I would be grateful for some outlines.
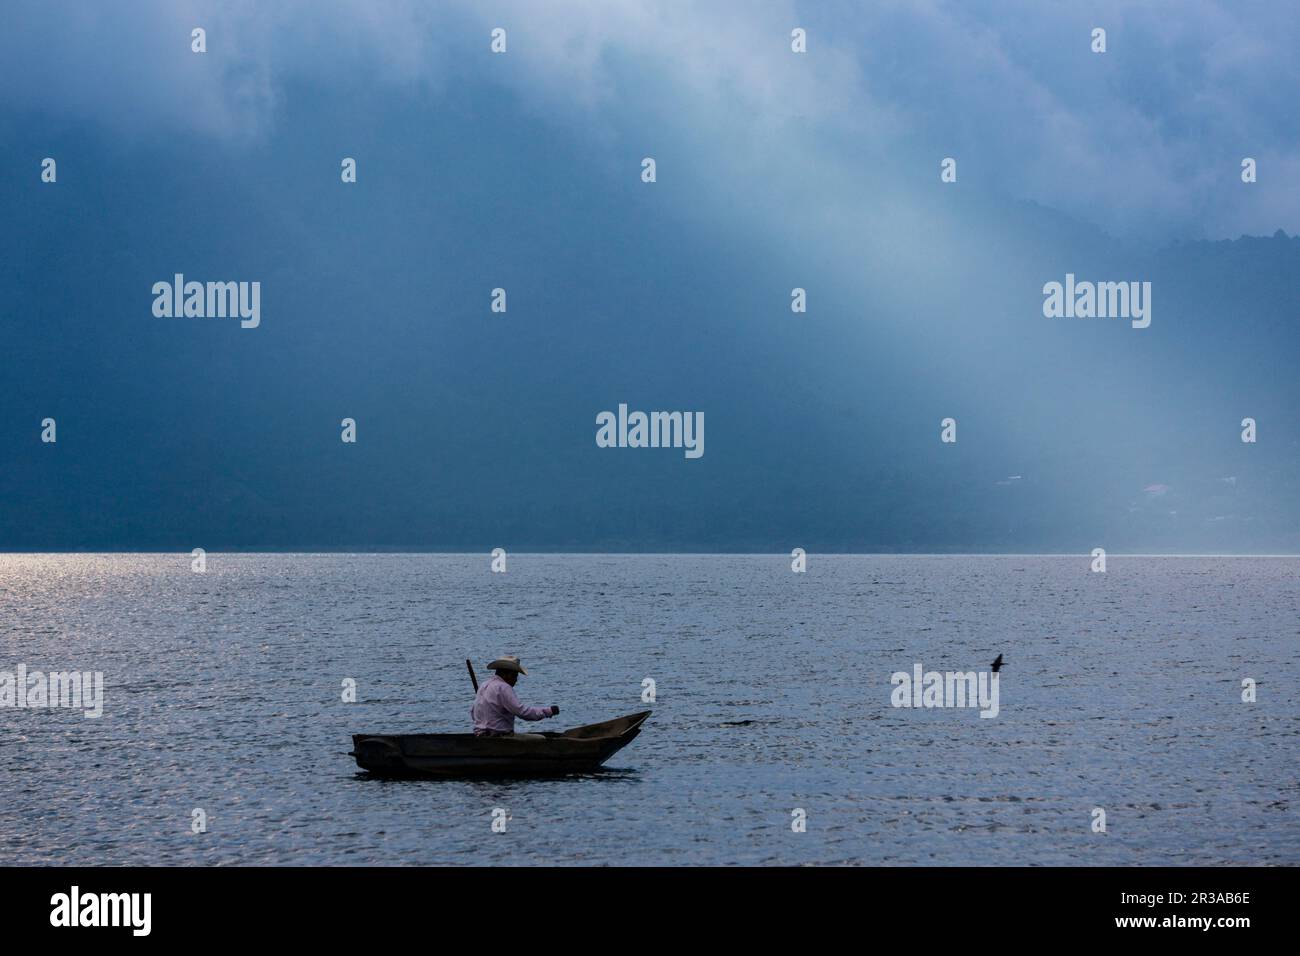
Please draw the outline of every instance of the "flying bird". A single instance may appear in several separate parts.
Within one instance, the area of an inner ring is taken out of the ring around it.
[[[997,674],[1004,665],[1003,659],[1003,655],[1000,653],[994,661],[991,666],[993,672]]]

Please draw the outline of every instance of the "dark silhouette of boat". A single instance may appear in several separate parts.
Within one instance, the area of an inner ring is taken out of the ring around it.
[[[349,752],[361,768],[378,776],[471,777],[494,776],[549,776],[593,771],[635,738],[651,712],[645,711],[560,732],[493,737],[469,734],[353,735],[353,750]]]

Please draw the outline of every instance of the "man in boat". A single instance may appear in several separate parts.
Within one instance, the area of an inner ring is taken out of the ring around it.
[[[522,704],[514,689],[519,675],[527,673],[516,656],[505,655],[488,664],[488,669],[496,673],[479,687],[471,712],[475,736],[508,736],[514,734],[514,717],[534,721],[556,716],[560,710],[559,706],[531,707]]]

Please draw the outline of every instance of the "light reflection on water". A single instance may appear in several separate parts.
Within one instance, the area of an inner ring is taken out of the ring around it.
[[[2,863],[739,863],[1136,864],[1300,863],[1300,829],[1295,825],[1300,558],[1109,558],[1107,574],[1089,574],[1087,557],[810,556],[808,574],[792,575],[787,556],[511,555],[508,574],[489,574],[487,555],[209,555],[207,574],[191,574],[189,554],[169,555],[0,555],[1,669],[103,670],[106,716],[95,722],[65,711],[0,709]],[[348,753],[351,733],[464,732],[472,692],[463,662],[517,652],[531,672],[518,685],[525,702],[563,706],[554,730],[642,710],[641,679],[654,677],[659,695],[645,729],[601,774],[533,781],[383,781],[359,773]],[[895,670],[980,668],[1004,652],[1000,717],[981,721],[974,711],[892,709],[889,676]],[[1240,679],[1259,680],[1259,703],[1240,703]],[[1091,833],[1091,810],[1106,808],[1108,833]],[[507,834],[490,831],[494,807],[509,812]],[[208,833],[190,833],[192,809],[206,810]],[[790,832],[793,808],[808,811],[807,833]],[[358,703],[341,702],[341,681],[358,681]]]

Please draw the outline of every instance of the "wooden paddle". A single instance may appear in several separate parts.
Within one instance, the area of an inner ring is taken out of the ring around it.
[[[466,659],[466,664],[476,695],[478,691],[479,687],[477,679],[470,659]]]

